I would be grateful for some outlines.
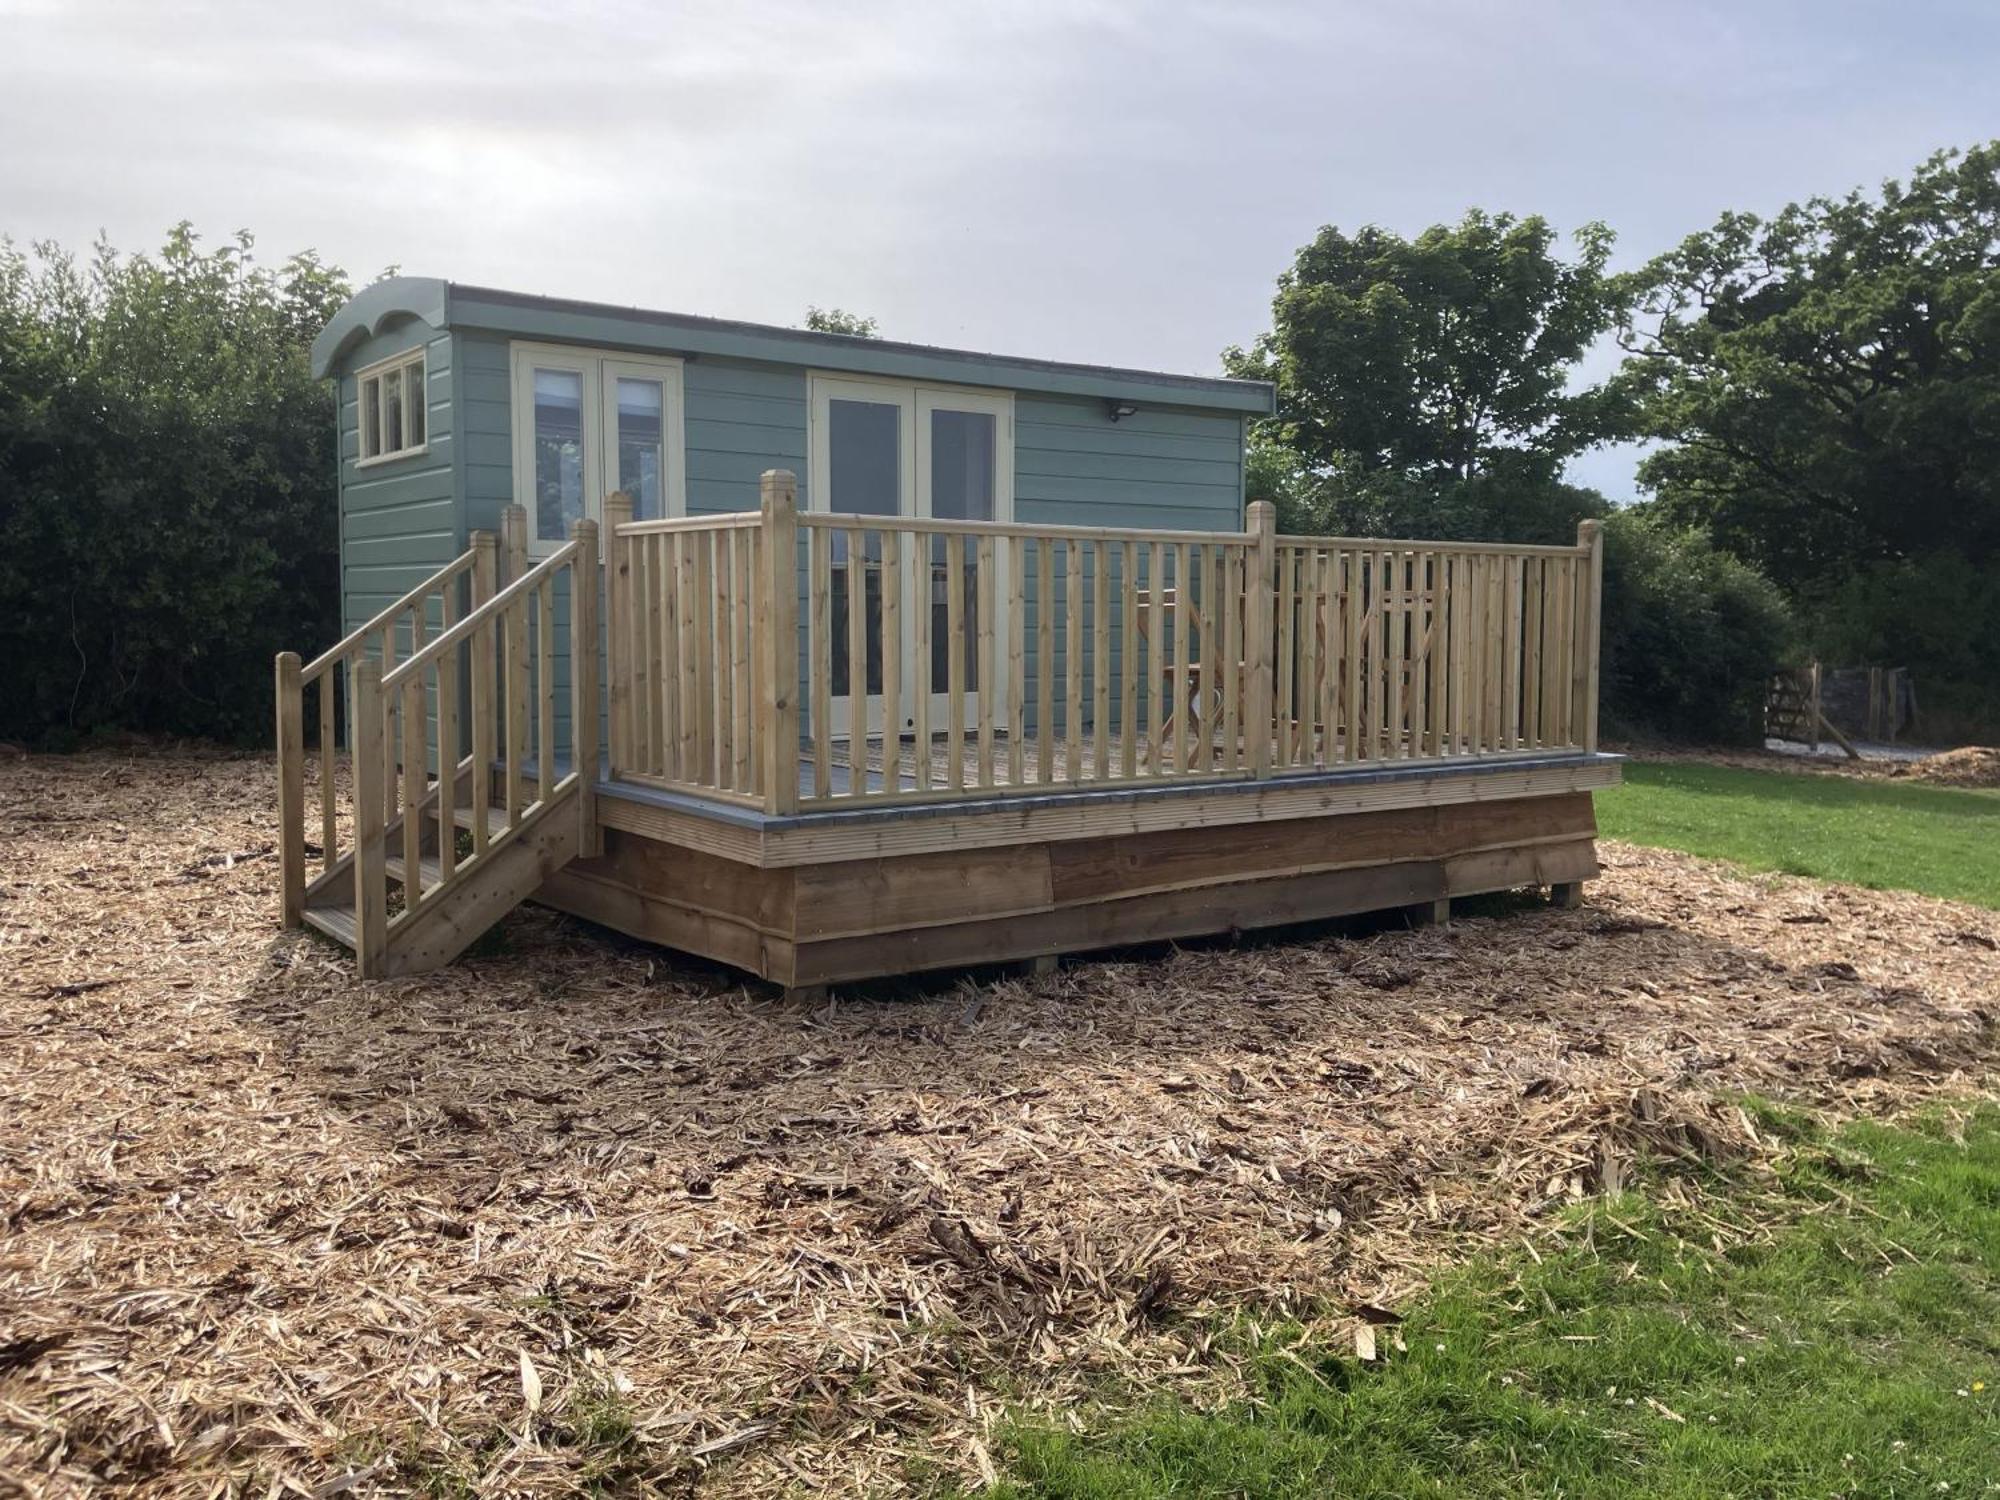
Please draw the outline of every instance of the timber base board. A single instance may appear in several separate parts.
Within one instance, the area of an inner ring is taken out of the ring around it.
[[[1452,898],[1538,885],[1569,889],[1597,874],[1591,794],[1581,792],[1347,813],[1221,828],[1195,827],[769,867],[608,826],[601,857],[577,860],[551,877],[534,899],[631,936],[715,959],[790,989],[984,964],[1046,961],[1056,955],[1410,907],[1444,915]]]

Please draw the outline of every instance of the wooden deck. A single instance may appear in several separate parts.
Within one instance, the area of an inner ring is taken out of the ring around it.
[[[594,527],[530,569],[521,516],[314,663],[280,657],[278,683],[285,911],[350,945],[367,973],[411,972],[448,961],[509,907],[526,898],[795,987],[991,962],[1049,962],[1063,953],[1399,907],[1435,921],[1457,896],[1538,884],[1571,899],[1596,869],[1591,792],[1618,781],[1619,759],[1595,748],[1600,540],[1587,522],[1573,548],[1276,536],[1268,507],[1252,507],[1250,531],[1215,535],[796,514],[789,475],[767,475],[759,512],[639,524],[614,494],[601,574]],[[600,588],[607,648],[601,699],[594,651],[569,672],[568,728],[558,732],[559,642],[598,638]],[[352,812],[334,805],[338,719],[349,724]],[[307,753],[320,762],[317,819],[303,805]],[[308,821],[320,838],[318,876],[305,871]],[[317,705],[317,744],[306,743],[308,691]]]

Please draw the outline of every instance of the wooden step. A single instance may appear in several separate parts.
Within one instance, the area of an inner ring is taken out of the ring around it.
[[[488,806],[485,811],[488,835],[489,839],[494,838],[505,832],[508,826],[505,806]],[[472,806],[459,806],[454,809],[455,822],[459,828],[470,830],[474,827],[476,811]]]
[[[351,950],[357,946],[354,908],[350,905],[308,906],[302,913],[303,920],[308,925],[339,942]]]
[[[427,889],[439,883],[443,877],[442,865],[437,855],[430,854],[420,857],[420,873],[423,885]],[[405,882],[406,862],[400,852],[387,857],[384,862],[386,871],[390,878],[400,883]]]

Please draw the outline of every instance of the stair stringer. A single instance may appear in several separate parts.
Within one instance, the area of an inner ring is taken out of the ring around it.
[[[415,914],[392,930],[382,956],[381,976],[393,977],[425,973],[448,964],[514,908],[532,897],[549,877],[579,856],[582,841],[578,802],[580,783],[573,779],[569,786],[532,811],[502,848],[490,850],[478,871],[468,872],[462,882],[425,901]]]

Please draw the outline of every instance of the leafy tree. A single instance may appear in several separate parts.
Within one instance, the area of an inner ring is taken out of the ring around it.
[[[1618,321],[1618,284],[1605,273],[1613,236],[1599,223],[1579,230],[1573,260],[1558,255],[1556,233],[1545,220],[1471,211],[1455,226],[1434,226],[1412,241],[1371,226],[1354,234],[1325,227],[1280,278],[1270,334],[1224,355],[1232,374],[1276,381],[1280,408],[1264,440],[1297,456],[1285,492],[1294,511],[1315,521],[1316,529],[1565,540],[1577,519],[1605,509],[1601,497],[1560,484],[1563,462],[1602,439],[1615,423],[1616,406],[1606,389],[1571,390],[1574,368],[1586,349]]]
[[[1606,520],[1600,692],[1605,728],[1616,735],[1640,733],[1702,743],[1761,743],[1764,689],[1771,669],[1783,661],[1791,639],[1790,615],[1779,589],[1754,568],[1713,545],[1701,530],[1676,527],[1649,505],[1615,513]]]
[[[1816,644],[1948,675],[1977,669],[1987,689],[2000,684],[1991,593],[1975,586],[2000,560],[2000,141],[1961,151],[1941,151],[1873,199],[1858,192],[1792,204],[1768,220],[1733,212],[1654,261],[1630,283],[1635,299],[1620,338],[1630,353],[1619,383],[1636,404],[1642,432],[1669,443],[1640,469],[1668,519],[1697,527],[1766,571],[1803,607]],[[1965,598],[1953,639],[1939,639],[1927,596],[1947,584]]]
[[[275,650],[330,641],[338,626],[334,413],[331,392],[308,373],[308,342],[350,293],[346,276],[305,253],[270,269],[255,262],[249,235],[207,252],[186,223],[173,230],[160,254],[123,257],[101,244],[87,266],[47,243],[28,254],[0,240],[0,735],[56,744],[108,728],[253,739],[268,735],[270,663]]]
[[[810,331],[840,334],[864,338],[879,338],[879,326],[877,320],[837,308],[822,308],[809,305],[804,327]]]

